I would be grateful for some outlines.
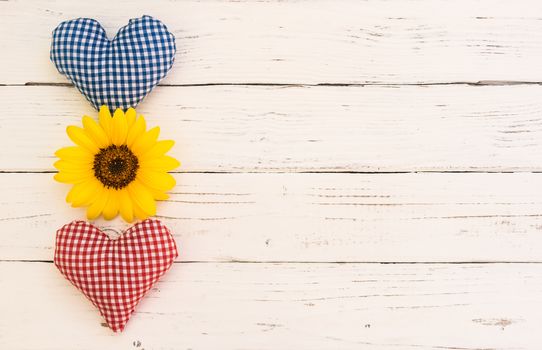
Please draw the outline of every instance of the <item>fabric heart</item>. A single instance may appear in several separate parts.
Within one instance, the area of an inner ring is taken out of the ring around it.
[[[128,25],[120,29],[113,40],[109,40],[103,27],[95,19],[81,18],[63,22],[53,31],[50,58],[60,73],[65,75],[91,103],[98,110],[104,103],[113,111],[117,108],[125,109],[136,105],[162,80],[173,65],[176,48],[174,35],[170,33],[162,22],[149,16],[130,20]]]
[[[169,230],[159,221],[148,219],[131,227],[116,240],[112,240],[103,232],[94,226],[84,221],[75,221],[62,227],[57,232],[54,262],[56,266],[65,277],[74,285],[97,307],[111,329],[116,332],[122,331],[139,302],[155,283],[171,266],[178,255],[175,242]]]

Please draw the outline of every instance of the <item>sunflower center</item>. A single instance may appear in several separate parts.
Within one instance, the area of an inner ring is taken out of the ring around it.
[[[135,179],[139,165],[138,159],[126,145],[116,146],[118,145],[111,145],[106,148],[101,148],[99,152],[95,155],[93,168],[95,177],[108,188],[121,189],[125,187]]]

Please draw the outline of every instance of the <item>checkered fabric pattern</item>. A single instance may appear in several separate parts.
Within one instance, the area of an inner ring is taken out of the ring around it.
[[[178,255],[175,242],[170,232],[160,221],[148,219],[133,226],[126,231],[116,240],[112,240],[103,232],[94,226],[84,221],[75,221],[62,227],[57,232],[54,262],[56,266],[64,276],[82,292],[99,310],[112,330],[116,332],[123,330],[135,308],[139,302],[155,283],[171,266]]]
[[[60,73],[65,75],[91,103],[98,110],[104,103],[112,110],[119,108],[126,109],[137,105],[166,75],[173,65],[176,48],[174,35],[170,33],[162,22],[149,16],[129,20],[129,24],[120,29],[113,40],[109,40],[103,27],[95,20],[87,18],[80,18],[63,22],[53,31],[50,58]]]

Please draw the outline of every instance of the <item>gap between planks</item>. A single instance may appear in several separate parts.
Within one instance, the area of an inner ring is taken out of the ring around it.
[[[379,261],[304,261],[268,260],[260,261],[254,260],[248,261],[241,260],[219,261],[202,261],[195,260],[193,261],[174,261],[174,264],[342,264],[375,265],[488,265],[492,264],[496,265],[501,264],[542,264],[542,261]],[[12,259],[0,259],[0,263],[37,263],[52,264],[53,260]]]
[[[535,174],[542,173],[542,171],[532,170],[526,170],[521,168],[519,169],[487,170],[436,170],[402,171],[349,171],[347,170],[343,171],[339,170],[335,171],[324,170],[320,171],[316,170],[312,171],[250,171],[246,170],[240,171],[170,171],[171,174],[354,174],[367,175],[390,174],[511,174],[516,173]],[[48,170],[0,170],[0,174],[56,174],[58,171]]]
[[[262,82],[258,83],[244,82],[216,82],[184,84],[157,84],[161,87],[185,87],[240,86],[275,87],[342,87],[387,86],[394,86],[398,87],[405,86],[437,86],[456,85],[479,86],[504,86],[527,85],[542,85],[542,81],[525,81],[503,80],[483,80],[481,81],[461,81],[427,82],[415,82],[411,83],[407,82],[391,83],[371,83],[373,82],[361,83],[329,82],[311,83],[284,83]],[[27,82],[25,83],[0,83],[0,87],[44,86],[74,87],[72,83],[54,82]]]

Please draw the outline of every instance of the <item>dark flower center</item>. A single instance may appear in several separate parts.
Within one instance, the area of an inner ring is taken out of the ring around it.
[[[95,155],[93,168],[95,177],[108,188],[121,189],[125,187],[133,181],[136,177],[137,171],[139,167],[138,159],[126,145],[116,146],[118,145],[111,145],[106,148],[101,148],[99,152]]]

